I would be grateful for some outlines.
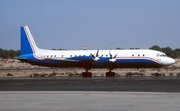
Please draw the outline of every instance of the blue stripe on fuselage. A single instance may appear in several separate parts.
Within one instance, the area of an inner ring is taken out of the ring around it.
[[[164,66],[163,65],[159,63],[149,59],[143,59],[145,58],[139,59],[141,58],[136,58],[128,59],[130,58],[126,59],[127,58],[115,59],[117,60],[113,63],[110,63],[109,60],[109,58],[107,58],[103,57],[105,58],[100,58],[100,61],[98,61],[93,63],[93,67],[98,67],[96,68],[101,67],[99,68],[103,67],[102,68],[104,67],[105,68],[109,66],[111,66],[115,68],[148,68],[152,67],[157,68]]]
[[[143,59],[137,58],[139,59],[134,58],[130,59],[120,58],[122,59],[117,59],[116,62],[112,63],[109,62],[109,58],[107,57],[100,57],[100,60],[95,62],[92,62],[92,68],[106,68],[110,66],[110,65],[114,67],[115,68],[147,68],[151,67],[158,68],[162,66],[162,64],[160,64],[152,60],[148,59]],[[82,62],[87,62],[92,60],[92,57],[90,56],[83,56],[79,57],[67,58],[68,59],[74,60],[78,60],[81,62],[72,63],[74,62],[69,62],[63,61],[65,62],[53,60],[41,60],[37,59],[32,55],[34,54],[26,54],[28,55],[19,56],[23,58],[27,58],[27,62],[31,63],[30,64],[46,66],[51,67],[83,67],[82,64],[83,66]]]

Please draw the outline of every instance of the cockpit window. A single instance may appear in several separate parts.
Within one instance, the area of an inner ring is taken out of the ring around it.
[[[163,57],[166,57],[165,53],[164,55],[163,53]]]
[[[168,57],[164,54],[161,54],[157,53],[157,57]]]

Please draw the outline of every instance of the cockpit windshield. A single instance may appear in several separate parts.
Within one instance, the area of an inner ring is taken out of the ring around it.
[[[157,57],[167,57],[166,54],[165,54],[161,53],[163,54],[157,53]]]
[[[164,54],[161,56],[166,57],[168,57]]]

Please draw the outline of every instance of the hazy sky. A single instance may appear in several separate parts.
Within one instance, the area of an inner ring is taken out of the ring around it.
[[[82,49],[82,41],[88,41],[88,49],[107,49],[120,47],[121,48],[143,48],[143,49],[151,47],[153,45],[157,45],[163,47],[180,48],[180,0],[0,0],[0,48],[7,49],[13,49],[17,50],[20,49],[20,27],[24,25],[30,26],[29,27],[38,47],[48,49],[56,48],[57,49],[61,48],[68,49]]]

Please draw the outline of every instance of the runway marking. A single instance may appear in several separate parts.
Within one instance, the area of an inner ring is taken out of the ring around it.
[[[3,83],[1,84],[0,85],[0,86],[4,86],[13,85],[24,85],[24,83]]]
[[[103,82],[104,83],[109,84],[113,83],[117,83],[118,82]],[[118,84],[119,83],[120,83],[119,81]]]
[[[55,82],[30,82],[26,83],[4,83],[0,84],[0,86],[4,86],[7,85],[5,86],[12,85],[24,85],[37,84],[58,84]]]
[[[180,95],[180,93],[174,92],[135,92],[137,91],[133,92],[134,91],[130,92],[124,91],[119,92],[117,91],[118,92],[114,91],[116,92],[112,91],[0,91],[0,94],[50,94],[65,95],[82,95],[86,94],[91,95],[100,95],[104,94],[102,95],[117,94],[132,94],[139,95],[143,94],[147,95],[151,94],[150,95],[152,94],[161,95],[170,95],[168,94]]]
[[[139,83],[149,83],[147,84],[152,83],[161,83],[159,82],[136,82]]]
[[[83,81],[79,82],[81,81],[78,82],[74,81],[76,82],[71,82],[68,84],[91,84],[91,82],[81,82]]]

